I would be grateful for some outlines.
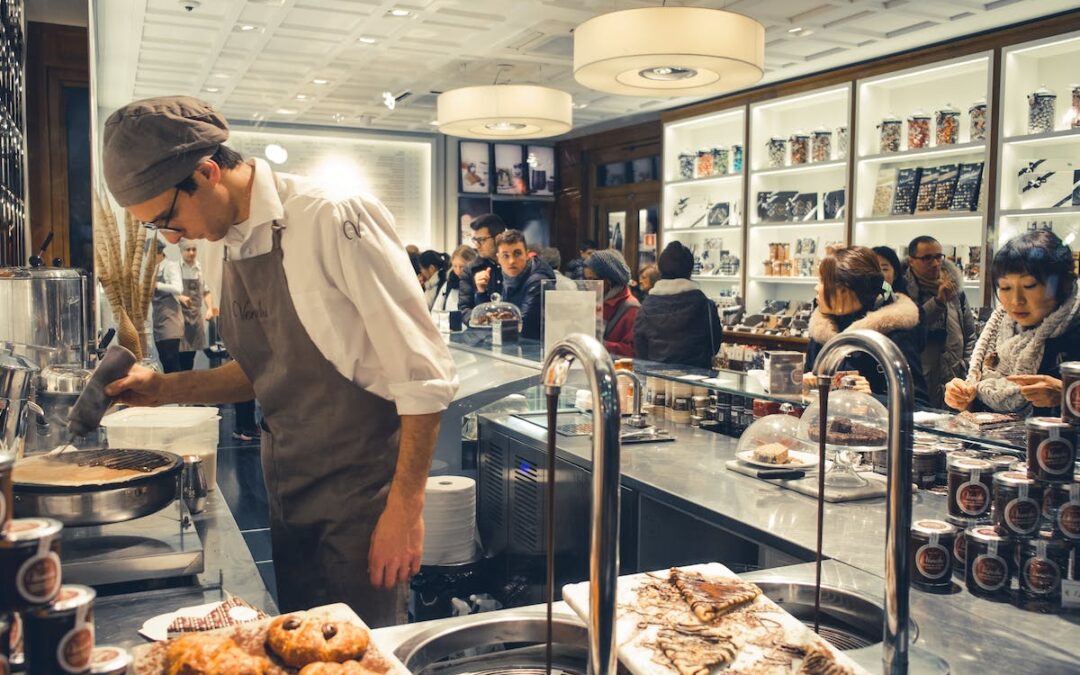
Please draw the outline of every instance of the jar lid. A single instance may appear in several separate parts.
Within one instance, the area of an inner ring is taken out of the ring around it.
[[[1060,364],[1060,373],[1065,374],[1080,376],[1080,361],[1073,361]]]
[[[917,110],[910,115],[909,119],[925,119],[929,120],[930,116],[922,110]]]
[[[950,103],[946,103],[945,105],[936,112],[940,113],[959,113],[959,110]]]
[[[1026,424],[1029,429],[1035,429],[1048,430],[1052,429],[1065,430],[1072,430],[1072,424],[1063,421],[1059,418],[1045,417],[1034,417],[1026,419]]]
[[[797,130],[792,136],[792,138],[807,138],[810,136],[809,135],[806,131],[802,130]]]
[[[1002,470],[1009,469],[1017,460],[1016,456],[1005,454],[1000,454],[989,457],[987,460],[996,467]]]
[[[948,457],[947,466],[950,470],[954,469],[962,471],[972,471],[976,470],[983,471],[991,471],[993,466],[990,462],[980,459],[964,456],[958,457],[954,455]]]
[[[959,530],[957,527],[944,521],[931,519],[922,519],[911,524],[911,532],[927,535],[931,535],[935,534],[942,535],[955,535]]]
[[[1034,91],[1033,94],[1039,96],[1056,98],[1056,94],[1051,90],[1044,84]]]
[[[913,447],[913,455],[926,456],[936,456],[944,454],[944,450],[936,447]]]
[[[997,485],[1018,486],[1024,485],[1033,486],[1037,483],[1034,480],[1028,477],[1026,473],[1022,473],[1018,471],[1005,471],[994,474],[993,483]]]
[[[39,616],[69,612],[92,603],[96,596],[96,591],[88,586],[73,584],[64,584],[56,598],[50,606],[36,612]]]
[[[1055,538],[1052,532],[1044,530],[1031,536],[1031,538],[1022,540],[1021,543],[1024,549],[1029,550],[1037,549],[1041,545],[1047,549],[1068,550],[1070,544],[1065,540]]]
[[[968,450],[954,450],[950,452],[949,451],[948,456],[950,459],[956,457],[975,458],[979,458],[978,454],[972,451]]]
[[[53,536],[60,532],[63,526],[58,520],[46,518],[13,519],[8,526],[4,539],[8,542],[16,542],[35,541],[46,537]]]
[[[971,108],[973,109],[981,107],[986,107],[987,103],[985,98],[980,97],[971,104]]]
[[[889,111],[882,119],[882,123],[889,122],[900,122],[901,120],[893,113]]]
[[[91,675],[112,675],[116,673],[125,673],[132,660],[131,656],[127,651],[120,647],[108,645],[94,647],[90,659]]]
[[[813,133],[823,135],[830,134],[833,132],[829,129],[823,125],[816,128]]]
[[[1001,534],[992,526],[979,526],[968,529],[968,536],[977,541],[988,543],[994,542],[1005,543],[1011,541],[1011,538]]]
[[[1009,466],[1010,471],[1014,471],[1024,473],[1026,474],[1028,470],[1028,465],[1026,461],[1015,461]]]
[[[770,138],[770,143],[786,143],[787,139],[780,137],[775,137],[775,136]]]

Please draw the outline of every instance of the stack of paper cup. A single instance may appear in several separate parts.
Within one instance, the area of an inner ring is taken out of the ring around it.
[[[426,485],[423,515],[425,523],[425,537],[422,565],[452,565],[471,562],[475,556],[476,524],[476,485],[473,479],[460,476],[445,475],[429,477]]]

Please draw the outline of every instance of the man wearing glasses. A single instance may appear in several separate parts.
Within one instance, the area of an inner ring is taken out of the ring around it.
[[[207,103],[188,97],[165,97],[135,102],[113,113],[104,124],[103,165],[106,182],[116,201],[137,219],[154,224],[173,243],[181,237],[223,242],[225,251],[219,328],[235,361],[217,368],[164,375],[138,367],[107,390],[135,405],[243,402],[257,397],[264,411],[261,452],[270,508],[270,528],[280,610],[286,612],[343,601],[374,627],[403,621],[408,578],[418,571],[422,554],[424,490],[441,414],[455,395],[458,382],[451,357],[433,323],[390,214],[378,200],[365,195],[336,200],[302,177],[274,172],[261,158],[247,161],[223,144],[229,137],[226,120]]]
[[[506,225],[497,214],[485,214],[474,219],[470,224],[473,234],[472,243],[479,255],[469,266],[460,280],[458,300],[458,308],[466,319],[472,308],[484,301],[477,301],[476,296],[479,286],[483,286],[487,294],[503,293],[503,283],[501,270],[496,257],[496,237],[506,230]]]
[[[968,362],[976,342],[975,322],[964,292],[962,274],[955,264],[945,259],[942,245],[932,236],[918,236],[909,243],[905,279],[909,293],[922,309],[926,338],[922,356],[922,368],[926,378],[928,401],[931,406],[944,408],[944,386],[953,379],[966,377]]]
[[[523,233],[514,229],[507,229],[495,238],[496,254],[502,275],[503,291],[502,300],[513,304],[519,308],[522,314],[522,336],[534,339],[540,339],[541,317],[541,286],[544,279],[555,280],[555,275],[551,267],[538,256],[529,257],[527,246]],[[477,281],[476,298],[478,304],[490,301],[491,295],[485,282],[481,279]]]

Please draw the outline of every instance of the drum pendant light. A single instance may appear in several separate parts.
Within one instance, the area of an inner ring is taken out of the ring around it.
[[[754,19],[728,11],[693,7],[654,7],[618,11],[598,16],[579,25],[574,32],[574,75],[579,83],[589,88],[614,94],[646,96],[699,96],[712,95],[749,86],[761,79],[764,71],[764,26]]]
[[[439,131],[447,135],[475,139],[530,139],[561,135],[572,128],[572,100],[570,94],[554,89],[532,85],[512,85],[508,84],[466,87],[444,92],[437,98],[437,118]]]

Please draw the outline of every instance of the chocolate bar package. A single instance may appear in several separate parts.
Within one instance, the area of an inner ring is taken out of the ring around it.
[[[934,205],[933,209],[937,211],[946,211],[951,203],[954,193],[959,173],[957,164],[951,164],[938,167],[937,179],[936,183],[935,192]]]
[[[771,193],[765,205],[765,217],[762,219],[771,222],[789,222],[794,220],[794,201],[798,193],[795,191],[781,191]]]
[[[708,220],[708,226],[715,227],[727,226],[731,225],[731,206],[729,202],[720,202],[712,205],[709,211]]]
[[[841,189],[824,193],[822,198],[823,206],[823,219],[828,220],[836,220],[844,217],[845,201],[845,190]]]
[[[893,202],[893,196],[897,179],[897,170],[893,169],[883,169],[878,172],[877,183],[875,189],[872,210],[872,216],[882,216],[890,214]]]
[[[983,171],[983,162],[963,163],[959,165],[959,173],[957,183],[949,211],[974,211],[978,210],[978,204]]]
[[[759,191],[757,194],[757,214],[759,222],[767,220],[767,205],[772,194],[772,191]]]
[[[818,220],[819,207],[817,193],[800,193],[793,199],[793,219],[799,221],[809,221]]]
[[[922,174],[921,167],[900,169],[897,174],[896,185],[893,196],[892,215],[905,215],[913,213],[919,184]]]
[[[915,209],[915,213],[926,213],[934,210],[938,177],[941,167],[934,167],[924,169],[920,178],[919,186],[917,191]]]

